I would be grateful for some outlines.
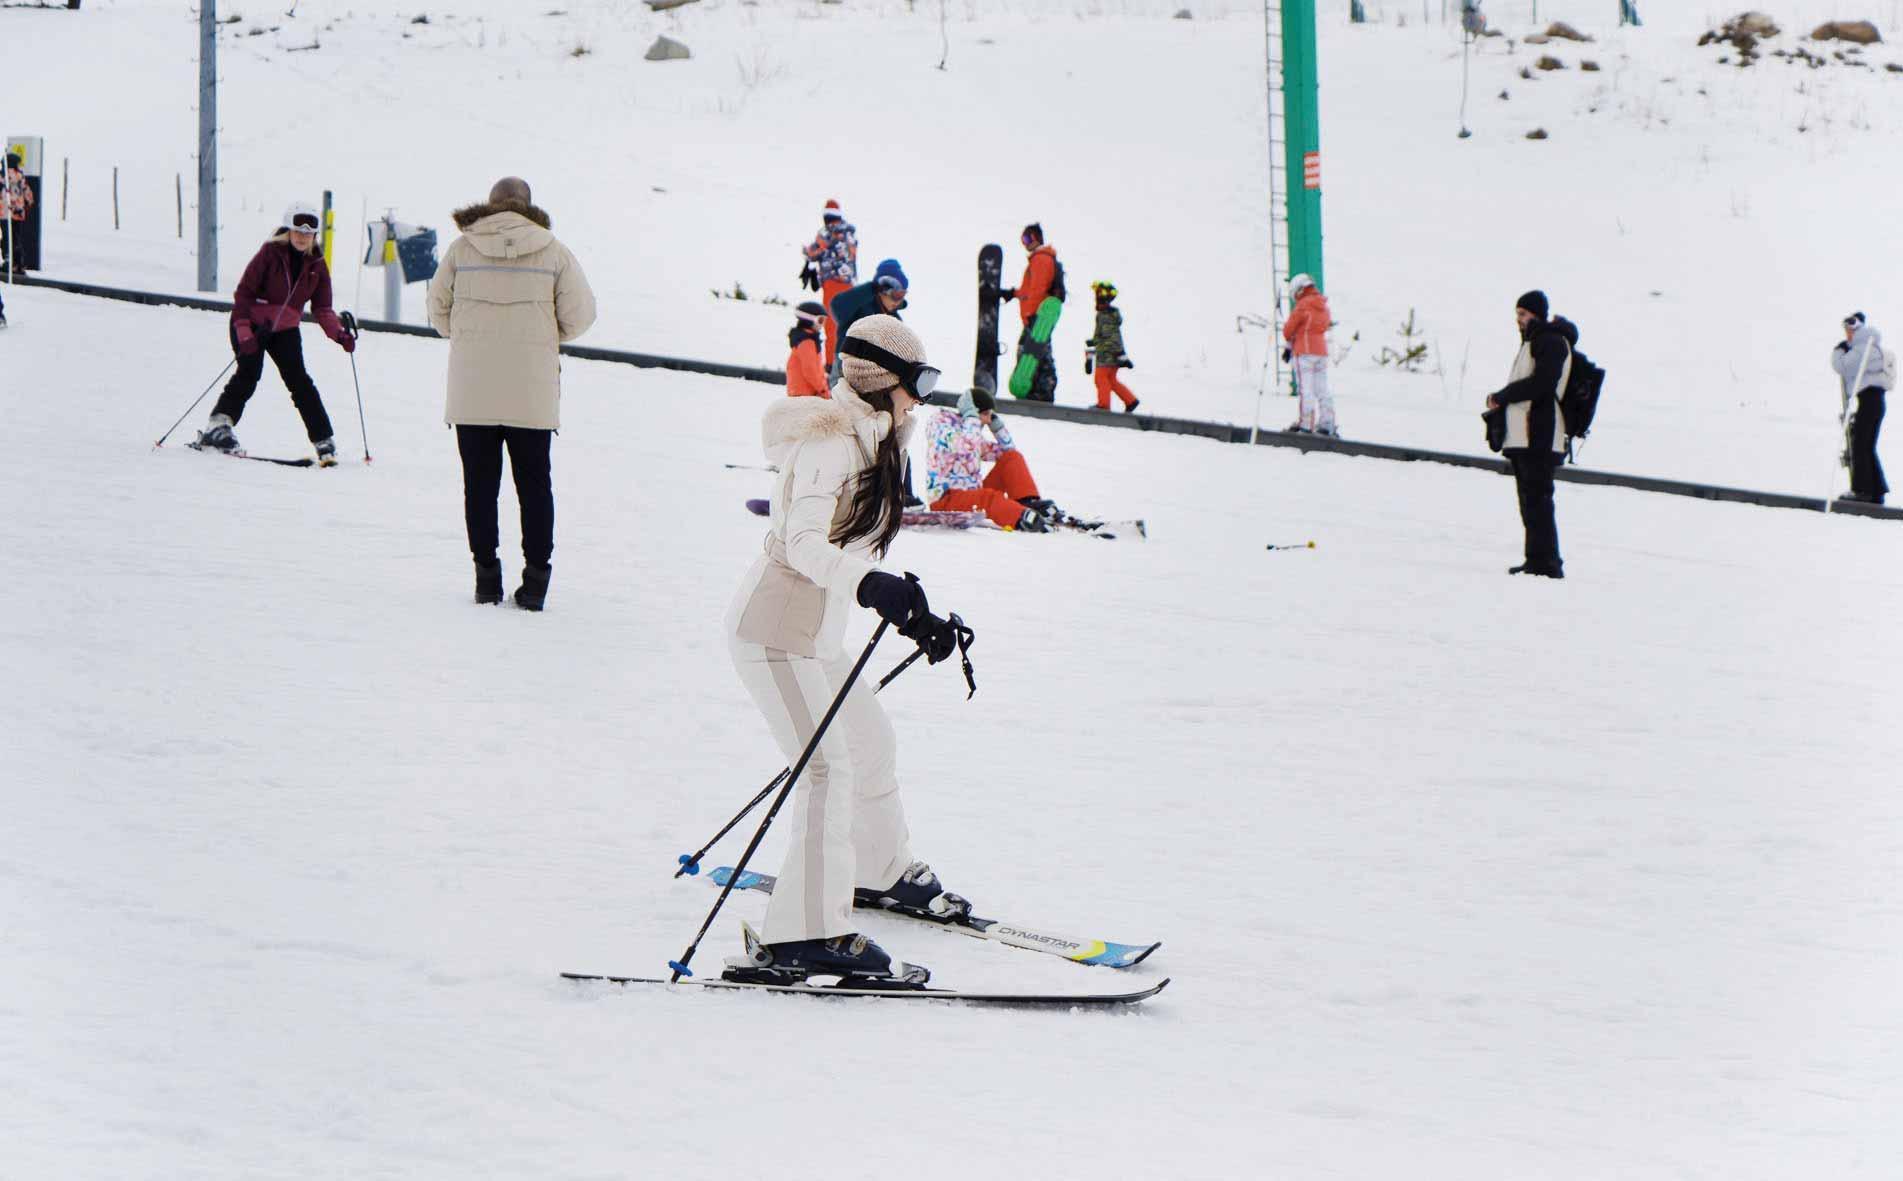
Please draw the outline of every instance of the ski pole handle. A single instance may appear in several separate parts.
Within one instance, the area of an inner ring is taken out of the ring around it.
[[[1299,550],[1303,549],[1312,550],[1316,548],[1316,543],[1312,540],[1300,545],[1290,544],[1269,544],[1265,547],[1268,551],[1291,550]]]

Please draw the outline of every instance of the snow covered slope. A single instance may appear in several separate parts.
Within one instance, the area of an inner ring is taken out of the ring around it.
[[[1135,1013],[1028,1013],[572,988],[557,970],[654,971],[682,949],[713,893],[668,873],[780,764],[725,659],[718,618],[762,531],[739,501],[758,492],[756,420],[771,388],[583,362],[567,364],[554,589],[545,616],[471,605],[453,441],[440,424],[441,343],[368,337],[360,351],[374,464],[304,472],[149,446],[224,356],[221,317],[42,294],[8,334],[0,546],[11,558],[0,651],[11,692],[0,718],[0,1094],[8,1178],[384,1178],[900,1175],[914,1177],[1880,1178],[1900,1156],[1903,918],[1893,896],[1903,819],[1895,784],[1898,554],[1888,524],[1564,486],[1565,583],[1504,578],[1520,540],[1510,486],[1479,472],[1282,453],[1025,420],[1016,431],[1047,490],[1070,506],[1150,518],[1150,542],[908,532],[891,557],[977,628],[978,698],[968,703],[952,668],[915,669],[889,691],[917,848],[987,911],[1166,945],[1127,977],[869,919],[870,932],[950,985],[1061,988],[1175,977],[1170,990]],[[239,431],[255,452],[301,453],[295,415],[269,377]],[[312,335],[313,370],[340,424],[354,410],[345,358]],[[704,965],[736,949],[740,898],[701,952]]]
[[[288,199],[334,189],[342,216],[339,287],[347,301],[380,311],[377,274],[354,296],[363,210],[439,226],[502,172],[524,173],[602,292],[603,321],[590,343],[766,365],[781,362],[786,314],[761,298],[799,299],[797,248],[816,231],[821,203],[838,196],[861,229],[866,262],[897,255],[914,281],[910,313],[962,380],[971,345],[974,255],[985,240],[1012,245],[1026,220],[1045,223],[1077,287],[1104,275],[1121,284],[1136,387],[1153,412],[1285,426],[1292,401],[1258,397],[1264,341],[1237,318],[1269,311],[1261,6],[1239,0],[961,0],[943,7],[878,0],[839,5],[708,0],[660,17],[623,0],[462,0],[449,8],[305,0],[295,6],[228,6],[222,56],[223,271],[227,288]],[[1349,25],[1345,0],[1323,0],[1321,26],[1325,222],[1343,427],[1352,437],[1478,452],[1477,405],[1512,357],[1512,300],[1536,284],[1584,328],[1583,346],[1611,372],[1604,415],[1584,457],[1597,467],[1822,495],[1836,451],[1836,389],[1823,357],[1852,308],[1902,336],[1903,239],[1881,231],[1881,198],[1903,179],[1894,151],[1903,76],[1880,69],[1724,66],[1694,36],[1726,13],[1711,6],[1643,3],[1644,29],[1613,29],[1611,0],[1545,0],[1539,21],[1566,18],[1600,39],[1590,47],[1483,44],[1473,59],[1468,141],[1458,140],[1460,40],[1437,3],[1371,2],[1375,24]],[[193,282],[192,241],[175,237],[174,174],[193,175],[196,38],[191,10],[169,0],[94,0],[79,14],[0,10],[0,35],[27,49],[10,61],[8,119],[72,161],[71,219],[48,232],[49,274],[182,290]],[[1065,402],[1090,397],[1078,358],[1090,319],[1080,300],[1057,330]],[[1374,362],[1412,309],[1431,355],[1428,372],[1402,376]],[[1843,12],[1825,0],[1783,0],[1773,13],[1795,32]],[[1514,39],[1534,28],[1532,0],[1493,2],[1488,15]],[[693,60],[649,64],[640,55],[661,31],[689,42]],[[110,169],[120,164],[124,230],[111,230]],[[1549,50],[1569,68],[1523,80],[1519,72]],[[1897,31],[1894,3],[1870,14]],[[715,300],[739,282],[752,300]]]

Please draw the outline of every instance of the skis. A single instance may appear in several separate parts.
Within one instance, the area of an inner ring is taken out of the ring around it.
[[[216,448],[208,448],[196,442],[185,444],[188,448],[210,454],[221,454],[231,458],[259,461],[290,467],[313,467],[317,462],[311,458],[286,458],[252,455],[243,451],[222,451]]]
[[[981,248],[978,258],[978,309],[976,355],[972,389],[996,395],[998,385],[998,361],[1002,351],[998,336],[1003,249],[997,244],[988,244]]]
[[[1061,957],[1080,963],[1126,969],[1140,963],[1161,946],[1160,941],[1146,945],[1135,945],[1057,935],[998,920],[969,916],[949,918],[914,909],[881,907],[874,904],[856,903],[856,908],[877,911],[915,920],[980,939]],[[771,894],[777,881],[773,875],[747,871],[740,875],[735,888]],[[731,866],[712,869],[707,879],[711,884],[724,887],[732,876]]]
[[[967,529],[983,524],[985,520],[984,514],[978,511],[964,512],[936,512],[928,510],[908,510],[903,511],[901,522],[903,526],[958,529]],[[770,502],[765,499],[747,499],[746,506],[751,513],[758,516],[770,516]]]
[[[1105,1007],[1136,1003],[1157,995],[1171,982],[1168,977],[1147,988],[1130,992],[1074,994],[1007,993],[971,993],[929,987],[879,988],[846,987],[811,983],[773,984],[738,981],[683,979],[674,983],[664,978],[565,973],[560,976],[570,981],[610,983],[623,986],[639,984],[737,991],[751,990],[785,994],[830,997],[873,998],[884,1000],[941,1001],[968,1004],[1005,1005],[1054,1008]]]

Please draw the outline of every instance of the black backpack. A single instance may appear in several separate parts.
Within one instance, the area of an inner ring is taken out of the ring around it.
[[[1062,262],[1053,256],[1054,271],[1052,281],[1046,297],[1056,299],[1061,303],[1066,301],[1067,295],[1064,268]]]
[[[1571,352],[1571,367],[1566,385],[1560,397],[1560,412],[1567,441],[1567,460],[1573,459],[1573,440],[1588,437],[1607,372],[1574,347]],[[1578,338],[1578,328],[1563,317],[1555,316],[1552,322],[1572,347]]]

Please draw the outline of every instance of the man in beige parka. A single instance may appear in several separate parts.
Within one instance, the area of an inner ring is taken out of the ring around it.
[[[525,610],[542,611],[550,578],[554,508],[550,475],[550,441],[560,425],[560,344],[582,335],[596,319],[596,299],[576,258],[550,231],[550,216],[531,202],[529,185],[513,176],[495,183],[486,202],[457,210],[453,216],[462,234],[448,249],[427,291],[428,315],[434,329],[450,340],[445,421],[455,428],[463,468],[466,529],[476,569],[476,602],[501,603],[504,579],[498,555],[497,501],[505,446],[518,497],[525,568],[513,601]]]

